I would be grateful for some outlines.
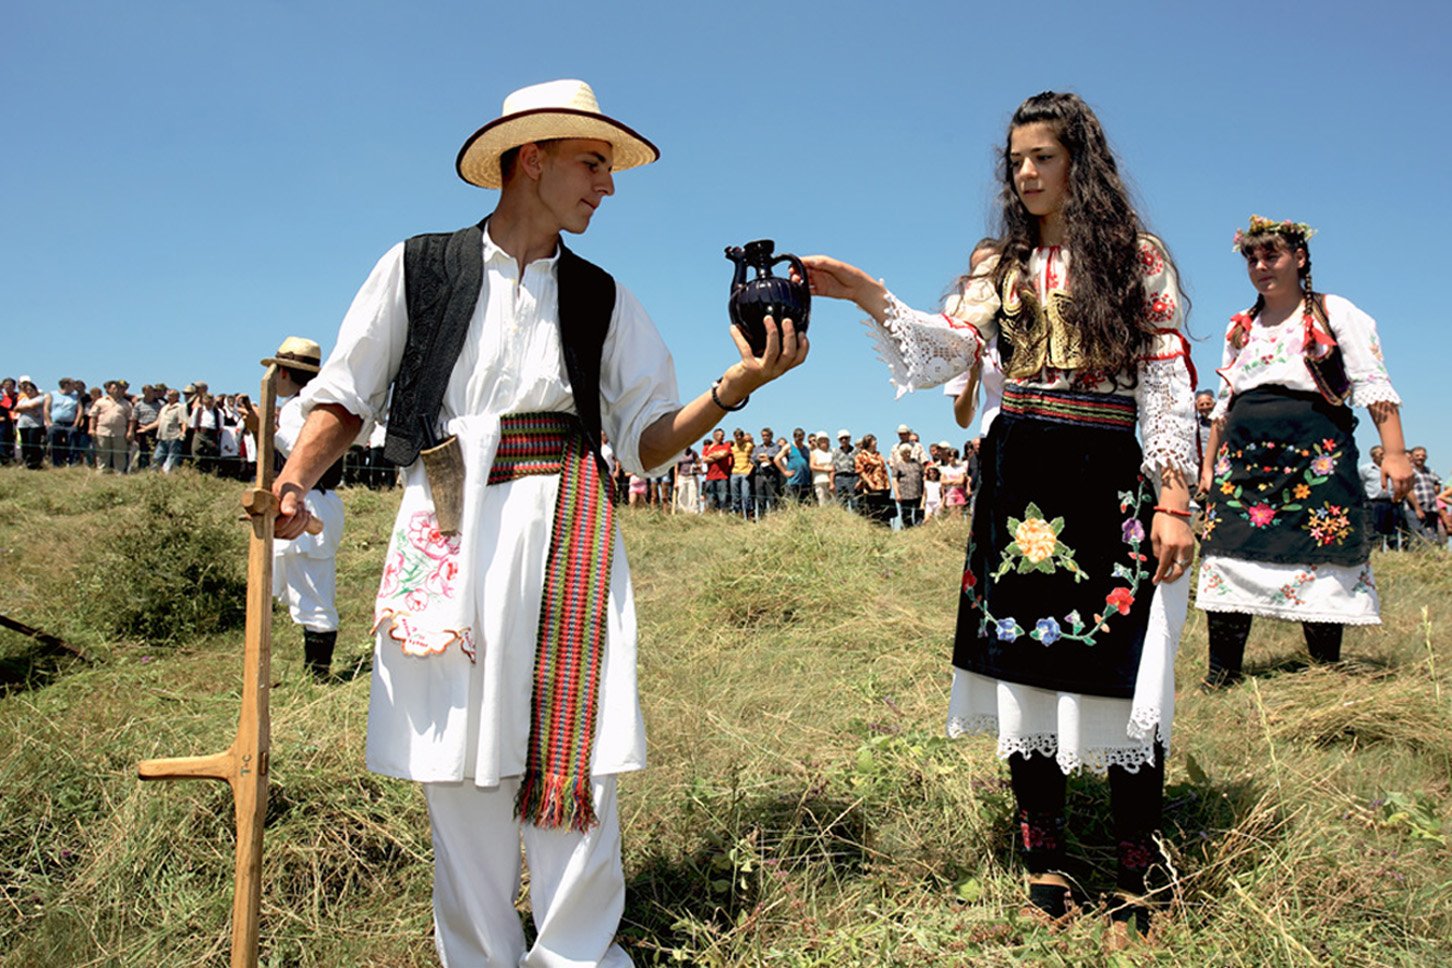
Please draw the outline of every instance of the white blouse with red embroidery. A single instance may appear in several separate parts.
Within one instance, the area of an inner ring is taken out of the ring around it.
[[[1157,331],[1140,362],[1133,389],[1117,384],[1112,375],[1085,369],[1064,369],[1047,365],[1031,378],[1008,378],[1007,382],[1031,388],[1112,394],[1136,399],[1146,474],[1158,479],[1161,469],[1176,466],[1190,482],[1199,475],[1193,404],[1194,376],[1183,334],[1183,299],[1173,267],[1159,242],[1148,235],[1141,237],[1140,254],[1146,300],[1144,312]],[[940,313],[928,313],[910,308],[888,292],[886,318],[880,323],[870,317],[866,323],[899,394],[945,384],[959,377],[981,357],[985,346],[996,339],[1001,298],[993,282],[997,257],[985,259]],[[1068,253],[1057,245],[1035,248],[1028,265],[1039,299],[1046,303],[1051,293],[1068,290]]]
[[[1224,346],[1222,367],[1218,370],[1223,382],[1212,419],[1224,417],[1232,395],[1258,387],[1276,385],[1313,393],[1319,391],[1304,360],[1305,324],[1301,313],[1296,313],[1276,326],[1264,326],[1259,315],[1250,320],[1244,344],[1237,349],[1228,337],[1240,326],[1244,313],[1233,318]],[[1365,408],[1380,401],[1399,405],[1401,401],[1391,383],[1381,349],[1375,320],[1348,300],[1337,295],[1325,295],[1325,307],[1331,333],[1340,347],[1351,388],[1349,404]]]

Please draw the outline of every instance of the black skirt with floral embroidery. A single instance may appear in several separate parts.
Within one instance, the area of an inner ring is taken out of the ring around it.
[[[1272,386],[1252,389],[1233,397],[1213,469],[1213,481],[1206,507],[1206,525],[1202,540],[1203,554],[1275,563],[1356,565],[1368,561],[1371,544],[1369,516],[1358,472],[1358,449],[1353,435],[1357,422],[1349,407],[1331,404],[1319,394]]]
[[[1001,680],[1045,688],[1113,698],[1132,698],[1155,587],[1151,580],[1158,565],[1149,540],[1157,489],[1141,474],[1142,453],[1135,435],[1135,405],[1129,397],[1028,390],[1008,385],[1002,408],[981,448],[983,481],[977,493],[958,616],[953,662],[956,667]]]

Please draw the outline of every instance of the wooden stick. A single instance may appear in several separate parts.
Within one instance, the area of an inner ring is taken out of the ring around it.
[[[253,968],[257,965],[263,831],[267,804],[270,743],[269,695],[272,599],[272,562],[273,528],[278,509],[272,493],[277,365],[268,366],[261,388],[261,418],[257,435],[257,485],[244,493],[242,500],[253,530],[249,543],[247,602],[242,701],[237,732],[230,748],[210,756],[147,760],[137,764],[140,779],[217,779],[231,785],[237,831],[231,959],[232,968]]]
[[[77,647],[55,636],[0,614],[0,626],[11,630],[34,639],[46,647],[66,651],[83,660],[90,661],[84,652]]]

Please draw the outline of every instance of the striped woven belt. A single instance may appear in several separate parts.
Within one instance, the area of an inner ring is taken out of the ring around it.
[[[572,436],[580,433],[578,419],[573,414],[546,412],[506,415],[501,420],[501,437],[488,480],[490,486],[527,476],[560,474],[564,464],[565,452]]]
[[[1009,383],[1004,389],[1001,412],[1045,420],[1051,422],[1118,430],[1134,431],[1137,420],[1137,407],[1134,398],[1114,395],[1025,388]]]
[[[542,828],[569,828],[584,832],[597,825],[589,764],[594,742],[613,550],[613,506],[597,460],[588,447],[577,415],[562,413],[526,413],[501,417],[501,438],[488,481],[490,485],[533,475],[560,474],[560,486],[554,512],[538,626],[529,745],[515,810],[519,818]]]

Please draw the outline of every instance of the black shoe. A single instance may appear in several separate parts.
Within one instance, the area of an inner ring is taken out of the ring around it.
[[[304,629],[304,665],[316,680],[325,681],[329,679],[331,661],[337,638],[337,630],[321,632]]]

